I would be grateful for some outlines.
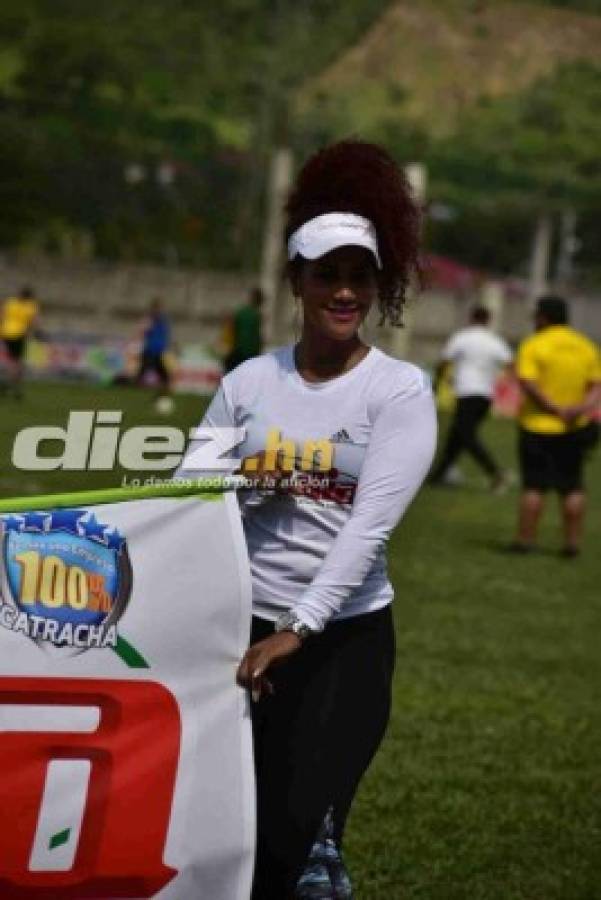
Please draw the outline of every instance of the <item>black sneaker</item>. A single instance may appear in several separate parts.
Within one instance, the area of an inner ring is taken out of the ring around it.
[[[559,554],[561,558],[569,559],[573,559],[577,558],[580,554],[580,548],[575,546],[566,546],[561,549]]]
[[[508,545],[504,548],[504,552],[519,555],[527,555],[533,553],[536,549],[534,545],[526,544],[518,541],[514,541]]]

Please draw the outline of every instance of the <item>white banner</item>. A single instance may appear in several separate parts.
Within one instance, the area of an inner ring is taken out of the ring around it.
[[[246,693],[235,685],[235,669],[249,641],[250,589],[246,553],[235,497],[226,494],[211,498],[188,497],[148,499],[86,507],[0,515],[0,804],[4,832],[0,846],[0,897],[36,900],[155,898],[162,900],[249,900],[254,846],[254,790],[250,723]]]

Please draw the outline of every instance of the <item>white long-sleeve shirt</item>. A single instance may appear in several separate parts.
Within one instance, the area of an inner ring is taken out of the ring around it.
[[[293,348],[289,346],[247,361],[225,377],[201,424],[210,428],[244,428],[245,438],[229,455],[241,459],[258,454],[281,441],[284,464],[294,456],[296,470],[289,486],[273,492],[239,492],[253,584],[253,613],[270,621],[291,609],[314,630],[322,630],[330,619],[339,619],[381,609],[394,598],[386,570],[385,543],[418,490],[430,467],[436,442],[436,414],[428,377],[414,365],[393,359],[374,347],[351,371],[325,382],[307,383],[295,368]],[[177,477],[190,478],[208,474],[187,468],[185,459]],[[312,473],[298,471],[313,464]]]

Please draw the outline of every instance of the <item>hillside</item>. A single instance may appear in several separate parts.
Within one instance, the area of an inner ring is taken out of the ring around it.
[[[600,63],[601,59],[601,16],[538,5],[498,0],[398,0],[373,25],[362,40],[343,54],[304,89],[299,102],[299,111],[306,112],[317,102],[324,107],[346,110],[347,119],[352,114],[353,130],[367,134],[372,133],[378,122],[402,114],[414,119],[436,137],[451,132],[460,115],[476,105],[522,90],[563,63],[581,60]]]
[[[185,0],[147,0],[142,18],[135,0],[106,0],[102,8],[76,0],[4,0],[0,7],[0,162],[0,246],[44,253],[246,269],[258,261],[268,158],[275,143],[289,139],[298,160],[337,135],[360,132],[389,146],[401,158],[423,158],[429,165],[430,183],[479,193],[491,183],[491,156],[499,150],[506,170],[495,174],[499,189],[524,191],[524,185],[540,193],[593,196],[589,183],[592,172],[601,198],[601,178],[597,174],[601,71],[563,73],[531,99],[524,90],[562,63],[597,60],[601,39],[601,18],[574,9],[593,9],[601,0],[557,0],[557,5],[489,0],[290,0],[264,5],[255,0],[223,0],[218,6]],[[558,150],[540,179],[538,160],[547,154],[549,132]],[[503,96],[523,103],[518,110],[494,110]],[[477,111],[477,127],[463,115],[460,129],[453,126],[467,109]],[[458,146],[447,148],[434,139],[452,133]],[[489,97],[488,110],[477,104]]]

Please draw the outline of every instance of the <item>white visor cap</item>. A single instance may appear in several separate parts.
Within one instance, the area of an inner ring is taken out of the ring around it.
[[[306,222],[289,237],[288,244],[288,257],[291,261],[299,254],[306,259],[314,260],[339,247],[346,246],[358,246],[366,248],[374,255],[378,269],[382,268],[378,247],[375,227],[369,219],[352,213],[333,212],[320,215]]]

